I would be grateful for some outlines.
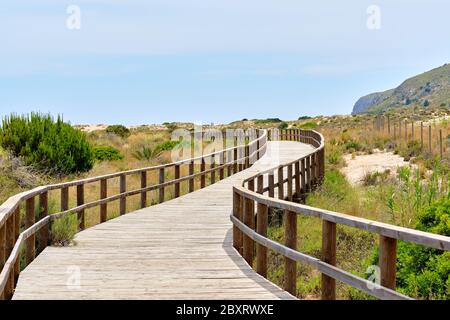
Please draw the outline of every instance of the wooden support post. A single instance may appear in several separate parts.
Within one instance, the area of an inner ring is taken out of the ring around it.
[[[280,199],[284,200],[284,180],[283,167],[279,167],[278,170],[278,195],[279,199]]]
[[[159,189],[159,203],[163,203],[165,199],[165,188],[164,186],[160,186]],[[164,168],[160,168],[159,171],[159,184],[163,184],[165,181],[165,172]]]
[[[35,222],[35,199],[36,198],[32,197],[26,200],[26,210],[25,225],[25,229],[26,229],[32,226]],[[34,233],[25,241],[26,251],[26,265],[28,266],[35,258],[35,235]]]
[[[421,130],[420,128],[421,132],[420,134],[421,136],[421,150],[423,150],[424,141],[423,140],[423,122],[421,122]]]
[[[84,184],[79,184],[81,185],[77,185],[77,206],[80,206],[84,204]],[[77,213],[78,229],[80,230],[84,230],[85,228],[85,209],[81,210]]]
[[[206,185],[206,179],[205,174],[204,172],[206,168],[205,160],[203,157],[201,160],[200,170],[201,174],[200,178],[201,182],[201,186],[199,187],[204,188]]]
[[[146,171],[142,171],[140,175],[141,185],[141,189],[143,189],[147,187],[147,173]],[[141,208],[143,208],[147,207],[147,192],[145,191],[141,191],[140,201],[141,203]]]
[[[226,152],[228,153],[227,154],[226,159],[224,163],[226,163],[227,173],[227,177],[231,176],[232,175],[232,171],[233,165],[228,163],[233,162],[233,151],[231,150]]]
[[[180,195],[180,182],[175,182],[174,187],[174,198],[178,198]],[[179,178],[180,180],[180,165],[175,165],[174,168],[174,179],[178,180]]]
[[[189,193],[193,192],[195,190],[194,187],[194,178],[190,178],[189,181]],[[191,161],[189,164],[189,174],[191,177],[194,173],[194,161]]]
[[[328,264],[335,266],[336,264],[336,223],[330,222],[323,219],[322,226],[322,261]],[[322,300],[335,300],[336,296],[336,280],[324,274],[322,274],[321,293]]]
[[[20,207],[18,207],[15,211],[14,216],[15,214],[14,225],[14,236],[16,242],[19,237],[20,233],[21,218],[20,213]],[[14,284],[16,284],[17,283],[20,272],[20,259],[18,258],[15,263],[14,266]]]
[[[224,167],[223,167],[225,163],[224,158],[225,160],[225,153],[223,152],[221,152],[219,158],[219,167],[220,165],[219,174],[219,180],[223,180],[224,178]]]
[[[216,179],[215,180],[216,174],[216,173],[214,169],[215,167],[215,156],[213,155],[211,155],[210,160],[211,161],[210,168],[214,170],[211,171],[211,184],[214,184]]]
[[[306,177],[306,159],[304,158],[302,158],[300,163],[301,173],[301,193],[305,193],[307,192]]]
[[[293,200],[293,168],[291,163],[287,168],[288,182],[287,186],[288,200],[291,201]]]
[[[296,161],[294,165],[295,183],[295,196],[298,198],[301,192],[301,186],[300,175],[301,177],[300,170],[300,162],[298,161]]]
[[[412,134],[411,132],[413,142],[415,138],[414,129],[414,121],[412,121],[411,124],[411,130]]]
[[[104,199],[107,198],[107,179],[104,179],[100,180],[100,199]],[[100,223],[106,222],[107,220],[107,210],[108,204],[106,203],[100,205]]]
[[[235,175],[238,171],[238,150],[237,143],[237,139],[236,137],[234,141],[233,158],[234,163],[233,166],[233,172]]]
[[[431,128],[431,125],[429,125],[429,136],[428,134],[429,142],[429,152],[431,156],[432,153],[432,141],[431,130],[432,132]]]
[[[39,195],[39,220],[44,219],[48,214],[48,192],[46,191]],[[43,227],[39,232],[39,247],[38,251],[41,252],[49,245],[49,231],[50,231],[48,227]],[[14,235],[13,228],[11,229],[12,233],[12,237]]]
[[[7,218],[5,225],[6,237],[6,258],[7,256],[8,258],[12,251],[15,244],[14,231],[15,220],[15,216],[16,215],[12,214]]]
[[[285,245],[293,250],[297,250],[297,217],[296,213],[286,210],[284,211],[285,239]],[[296,261],[290,259],[285,256],[285,278],[284,289],[290,293],[295,296],[296,294]]]
[[[439,139],[440,153],[440,157],[442,160],[443,156],[443,150],[442,135],[442,129],[440,129],[439,132]]]
[[[268,216],[268,208],[266,205],[258,203],[257,206],[257,233],[267,238]],[[264,277],[267,277],[267,249],[264,245],[257,244],[256,248],[257,264],[256,270],[258,274]]]
[[[2,270],[7,259],[6,246],[6,225],[4,224],[0,226],[0,270]],[[1,291],[0,293],[1,295]]]
[[[380,269],[381,285],[390,289],[395,290],[396,284],[396,261],[397,241],[396,239],[387,237],[380,235],[379,256],[379,265]]]
[[[233,192],[233,214],[238,220],[242,222],[243,220],[242,201],[243,201],[241,196],[237,192]],[[233,245],[236,250],[242,254],[242,250],[243,234],[236,226],[233,226]]]
[[[121,195],[119,207],[120,206],[119,211],[120,209],[120,215],[122,215],[126,214],[127,209],[126,206],[126,200],[127,200],[126,196],[122,196]],[[119,192],[121,193],[125,193],[126,191],[126,175],[124,174],[123,173],[120,177],[120,182],[119,180],[120,186]]]
[[[68,187],[65,187],[61,188],[61,195],[60,193],[61,201],[61,211],[65,211],[69,209],[69,189]]]
[[[268,176],[268,183],[269,189],[268,191],[269,197],[274,198],[274,173],[272,172],[270,172]]]
[[[244,206],[244,213],[243,220],[244,224],[253,230],[255,229],[255,214],[254,201],[250,199],[245,199]],[[253,265],[254,249],[254,241],[249,237],[244,234],[243,237],[243,257],[251,267]],[[254,191],[254,180],[250,180],[248,183],[248,188],[250,191]]]
[[[305,158],[305,162],[306,168],[305,167],[306,175],[306,181],[305,190],[306,192],[310,192],[311,190],[311,167],[310,156],[308,156]]]
[[[245,164],[244,168],[246,169],[250,167],[250,149],[248,144],[246,145],[245,146]]]

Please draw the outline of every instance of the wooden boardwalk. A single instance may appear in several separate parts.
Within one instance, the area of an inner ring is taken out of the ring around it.
[[[167,202],[130,213],[83,231],[76,235],[76,245],[68,247],[47,247],[20,275],[13,299],[295,299],[291,295],[254,272],[232,246],[232,226],[229,217],[232,207],[232,186],[240,184],[245,178],[284,162],[292,161],[313,150],[312,146],[296,142],[268,142],[267,154],[250,168],[205,188]]]

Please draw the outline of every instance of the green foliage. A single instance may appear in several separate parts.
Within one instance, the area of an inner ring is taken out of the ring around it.
[[[106,132],[115,134],[123,138],[127,138],[130,134],[130,130],[126,127],[122,125],[111,125],[106,128]]]
[[[63,246],[67,246],[71,244],[77,232],[77,216],[73,214],[66,216],[55,220],[52,225],[52,240],[55,245]]]
[[[315,129],[317,127],[317,123],[313,122],[306,122],[302,124],[299,127],[303,129]]]
[[[283,130],[283,129],[287,129],[288,128],[288,124],[285,122],[281,122],[278,127],[278,129]]]
[[[269,118],[265,119],[259,119],[255,120],[255,124],[265,124],[274,123],[278,123],[282,122],[282,120],[278,118]]]
[[[300,120],[307,120],[312,118],[309,116],[301,116],[297,119]]]
[[[425,107],[428,107],[430,104],[428,100],[426,100],[423,102],[423,106]]]
[[[94,161],[92,149],[86,138],[84,133],[74,128],[60,117],[55,122],[51,115],[47,114],[32,113],[29,115],[24,115],[20,116],[13,114],[4,118],[0,130],[0,145],[14,156],[22,158],[24,162],[27,166],[33,166],[39,170],[52,174],[68,174],[87,171],[91,169]]]
[[[133,154],[134,157],[139,160],[146,160],[148,161],[158,157],[162,152],[171,150],[180,143],[180,141],[176,141],[170,140],[159,144],[155,147],[153,149],[149,147],[143,146],[138,150],[136,150]]]
[[[98,161],[112,161],[121,160],[125,157],[121,154],[119,150],[111,146],[98,146],[93,148],[94,158]]]

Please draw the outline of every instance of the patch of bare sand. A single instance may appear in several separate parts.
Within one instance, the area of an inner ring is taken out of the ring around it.
[[[355,184],[361,183],[366,174],[376,172],[384,172],[388,169],[393,176],[396,172],[398,167],[408,166],[415,167],[415,166],[404,160],[404,158],[391,152],[376,151],[372,154],[364,155],[357,155],[353,160],[351,154],[345,155],[343,157],[346,163],[346,167],[340,169],[350,183]]]

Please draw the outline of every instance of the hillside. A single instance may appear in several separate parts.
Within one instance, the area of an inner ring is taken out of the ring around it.
[[[418,106],[427,107],[432,106],[437,107],[450,106],[450,64],[446,64],[442,66],[408,79],[396,88],[382,92],[373,93],[360,98],[355,104],[353,108],[352,114],[356,114],[365,112],[374,113],[378,113],[386,111],[390,109],[402,107],[414,107]]]

